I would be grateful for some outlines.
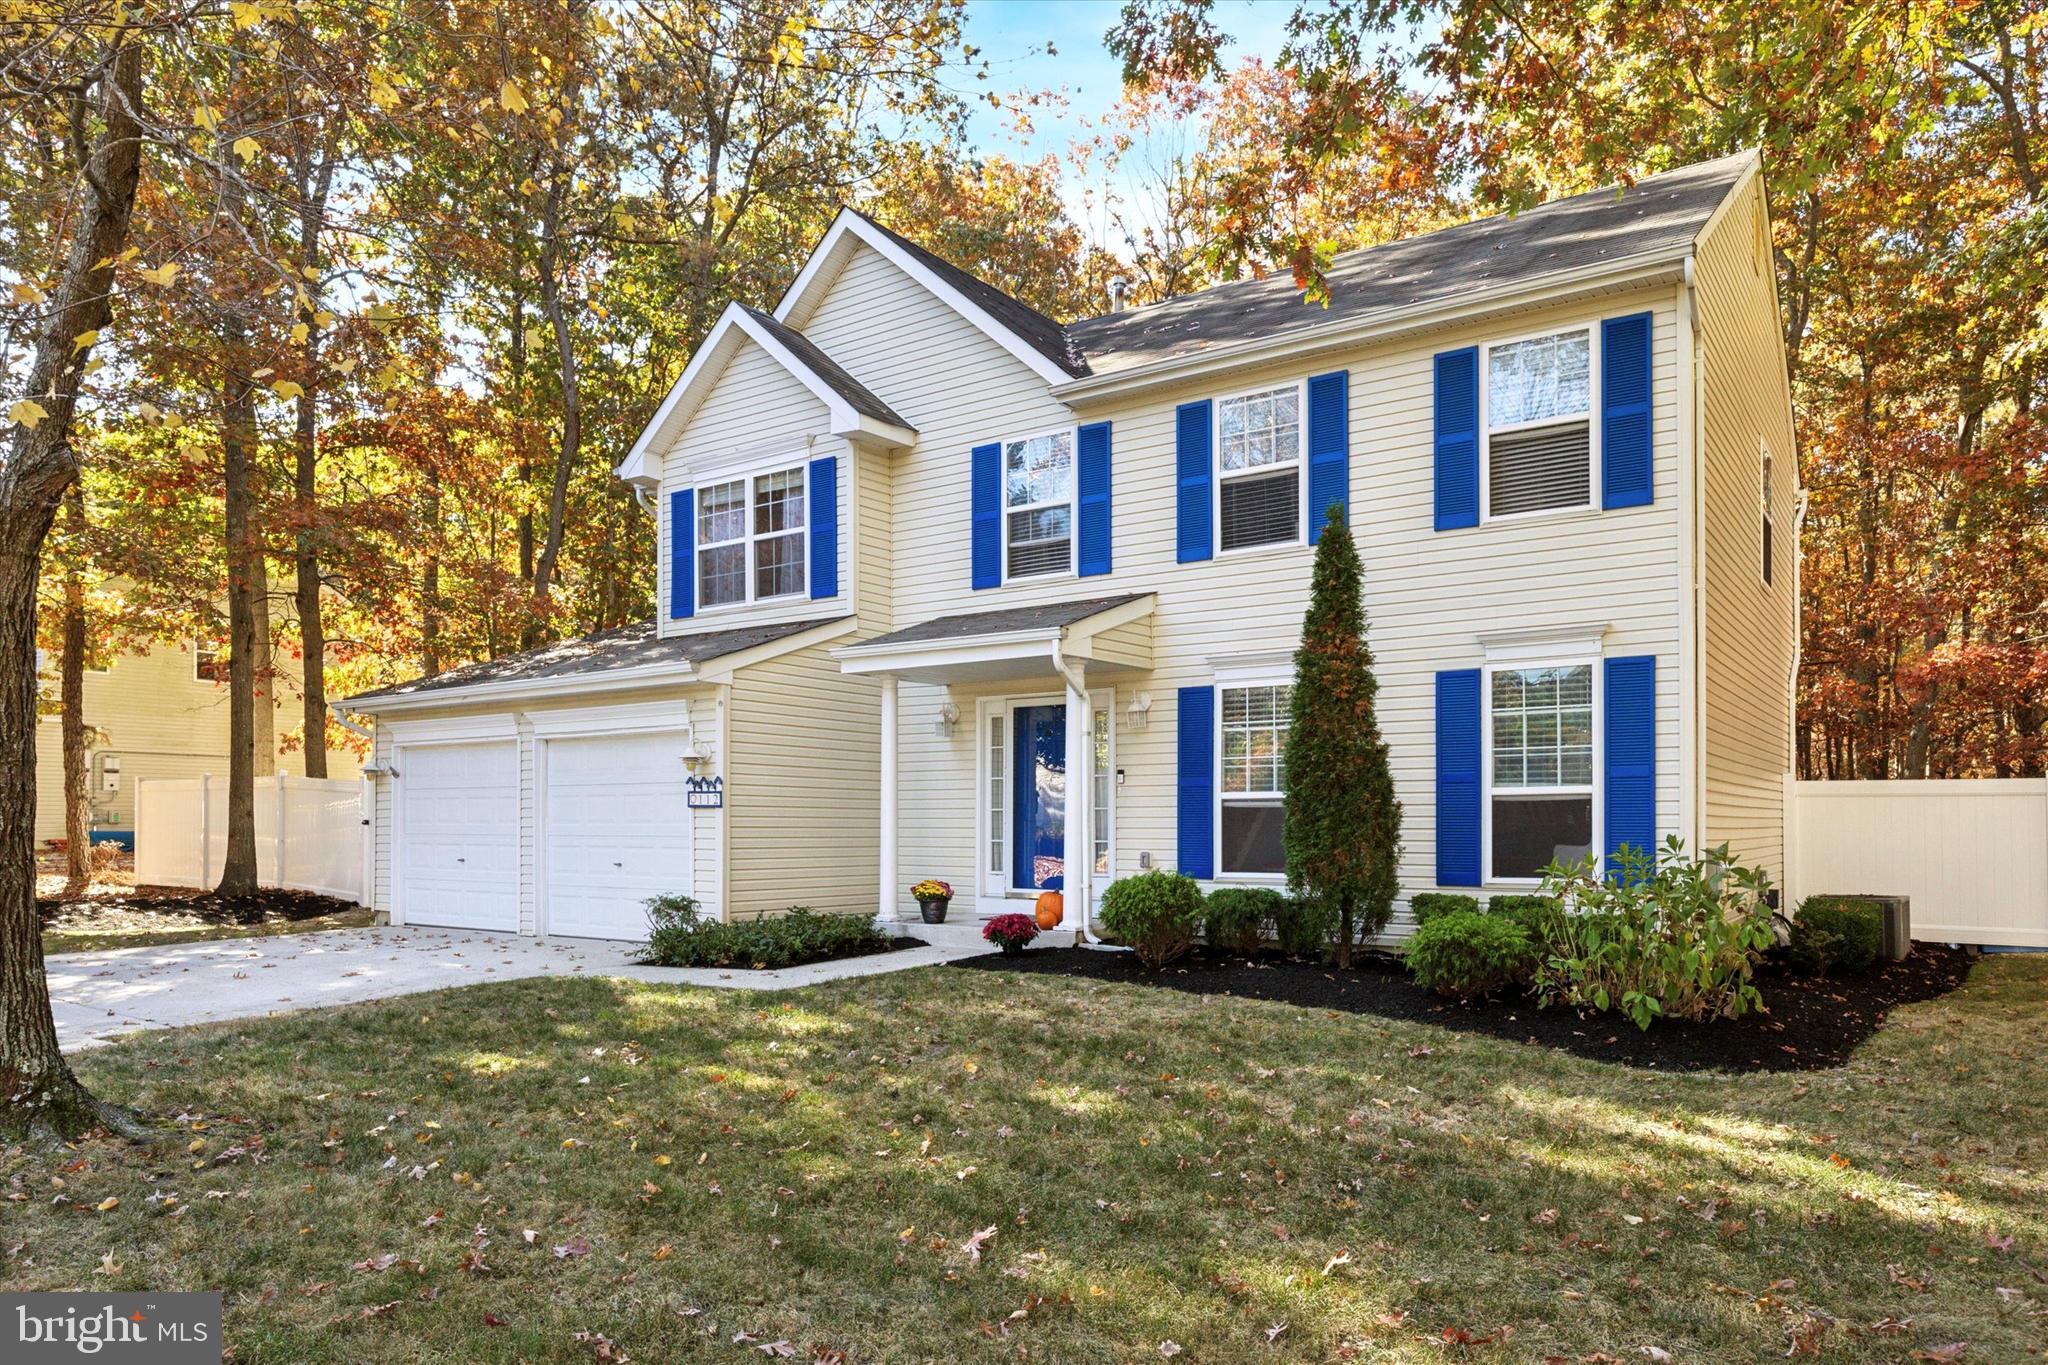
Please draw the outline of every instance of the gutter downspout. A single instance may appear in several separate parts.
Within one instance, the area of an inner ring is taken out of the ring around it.
[[[362,837],[361,866],[363,890],[359,904],[375,910],[375,867],[374,852],[376,809],[376,792],[373,778],[367,767],[359,773]],[[375,756],[375,733],[349,719],[338,701],[330,700],[327,704],[331,718],[345,730],[370,741],[373,761]]]
[[[1069,800],[1068,824],[1070,841],[1078,845],[1077,856],[1069,855],[1070,872],[1065,879],[1070,892],[1079,880],[1079,933],[1085,941],[1092,926],[1092,776],[1088,771],[1092,763],[1092,709],[1083,671],[1075,667],[1063,651],[1067,631],[1063,627],[1051,646],[1051,664],[1067,686],[1069,699],[1079,698],[1079,707],[1070,705],[1068,750]]]
[[[1677,425],[1679,505],[1677,536],[1680,553],[1679,595],[1680,715],[1679,834],[1695,857],[1703,851],[1705,835],[1705,644],[1706,588],[1703,566],[1705,527],[1705,458],[1703,434],[1703,368],[1694,258],[1684,260],[1682,284],[1677,293],[1678,420]]]

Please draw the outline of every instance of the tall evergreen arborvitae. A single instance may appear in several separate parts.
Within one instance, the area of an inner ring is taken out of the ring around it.
[[[1292,693],[1290,729],[1284,758],[1287,805],[1284,849],[1290,891],[1338,910],[1337,962],[1348,968],[1355,939],[1379,932],[1390,918],[1396,893],[1401,813],[1376,712],[1378,685],[1365,635],[1361,562],[1340,510],[1333,506],[1319,540]]]

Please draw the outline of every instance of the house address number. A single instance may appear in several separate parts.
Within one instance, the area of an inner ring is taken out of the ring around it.
[[[686,804],[689,809],[709,809],[722,808],[724,804],[723,779],[719,776],[705,777],[691,777],[687,779]]]

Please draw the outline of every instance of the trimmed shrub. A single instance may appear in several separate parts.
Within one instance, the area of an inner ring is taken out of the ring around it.
[[[1690,856],[1675,835],[1653,856],[1626,847],[1613,859],[1610,875],[1597,874],[1590,859],[1569,867],[1554,864],[1546,871],[1544,893],[1574,908],[1547,920],[1535,985],[1544,1002],[1619,1011],[1644,1030],[1660,1016],[1693,1020],[1737,1017],[1763,1005],[1752,974],[1764,951],[1778,942],[1767,898],[1769,882],[1762,870],[1741,866],[1724,844],[1700,858]]]
[[[1269,923],[1273,923],[1286,913],[1288,898],[1278,890],[1258,887],[1225,887],[1210,892],[1204,899],[1203,911],[1205,937],[1211,946],[1247,955],[1255,954],[1263,944]]]
[[[688,896],[663,896],[647,901],[651,930],[641,961],[650,965],[773,969],[887,951],[894,945],[866,913],[820,914],[804,906],[791,906],[783,915],[730,924],[698,918],[698,903]]]
[[[1787,961],[1798,971],[1812,975],[1825,975],[1834,970],[1854,974],[1870,970],[1882,950],[1883,926],[1882,913],[1877,906],[1851,897],[1817,896],[1803,901],[1793,922],[1786,952]]]
[[[1441,995],[1457,998],[1476,998],[1528,982],[1536,966],[1536,949],[1525,930],[1511,920],[1474,911],[1455,911],[1435,917],[1418,929],[1408,942],[1406,962],[1416,981]]]
[[[1105,891],[1099,923],[1106,937],[1133,948],[1145,966],[1157,968],[1189,951],[1201,924],[1203,897],[1195,880],[1182,874],[1156,869],[1114,881]]]
[[[1422,926],[1443,915],[1458,913],[1478,913],[1481,905],[1476,897],[1457,893],[1425,892],[1413,895],[1409,901],[1410,912],[1417,926]]]
[[[1536,894],[1504,894],[1490,897],[1486,913],[1508,919],[1522,927],[1534,941],[1541,942],[1550,937],[1556,922],[1564,914],[1558,898]]]
[[[1274,937],[1282,952],[1293,957],[1319,956],[1330,942],[1337,927],[1337,915],[1323,904],[1302,897],[1285,897],[1273,917]]]

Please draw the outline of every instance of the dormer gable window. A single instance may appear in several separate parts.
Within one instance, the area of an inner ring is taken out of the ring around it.
[[[699,606],[707,609],[802,595],[807,589],[805,468],[800,465],[704,485],[697,490],[696,535]]]

